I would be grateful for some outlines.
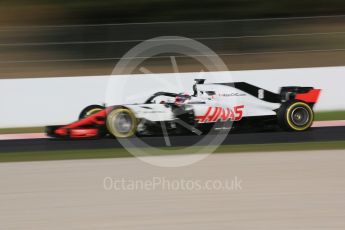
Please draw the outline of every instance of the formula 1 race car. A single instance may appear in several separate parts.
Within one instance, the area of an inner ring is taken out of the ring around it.
[[[313,107],[317,101],[321,91],[312,87],[300,87],[294,86],[282,87],[278,94],[244,82],[224,83],[205,83],[205,79],[196,79],[192,95],[167,92],[158,92],[149,97],[144,103],[136,104],[117,105],[106,107],[98,105],[90,105],[81,112],[78,121],[67,125],[47,127],[47,136],[75,139],[88,138],[97,138],[109,135],[119,138],[126,138],[136,135],[161,135],[165,132],[170,134],[199,133],[206,133],[211,130],[242,129],[246,128],[250,130],[258,127],[264,129],[275,127],[291,131],[305,131],[311,127],[314,117]]]

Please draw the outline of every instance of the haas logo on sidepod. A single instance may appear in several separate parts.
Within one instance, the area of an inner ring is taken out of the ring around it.
[[[238,121],[242,119],[243,115],[244,104],[239,106],[235,106],[232,110],[231,108],[213,107],[208,107],[208,108],[205,114],[201,116],[195,116],[195,118],[199,123],[214,122],[220,121],[224,122],[229,120],[232,121]]]

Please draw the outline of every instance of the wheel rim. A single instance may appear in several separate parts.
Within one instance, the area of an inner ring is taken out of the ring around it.
[[[106,123],[108,131],[115,137],[118,138],[127,138],[132,136],[135,135],[136,130],[137,126],[137,120],[135,116],[130,110],[122,108],[120,108],[112,111],[108,114]]]
[[[131,116],[127,113],[123,112],[121,112],[117,114],[113,122],[115,128],[118,132],[122,134],[126,134],[130,132],[133,128],[133,124]]]
[[[293,109],[291,113],[291,120],[296,126],[301,127],[302,127],[308,124],[310,120],[310,117],[309,112],[306,108],[302,107],[297,107]]]

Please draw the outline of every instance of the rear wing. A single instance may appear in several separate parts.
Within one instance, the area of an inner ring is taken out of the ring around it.
[[[280,91],[280,94],[282,101],[286,101],[293,100],[293,99],[303,101],[310,104],[314,104],[317,102],[321,92],[321,89],[315,89],[312,87],[305,87],[293,86],[290,86],[286,87],[282,87]]]

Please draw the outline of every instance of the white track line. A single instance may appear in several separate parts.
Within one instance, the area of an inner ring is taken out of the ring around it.
[[[316,121],[314,122],[312,127],[332,127],[341,126],[345,126],[345,120],[336,120],[332,121]]]
[[[247,35],[231,36],[205,37],[193,37],[187,38],[183,37],[175,38],[150,39],[149,42],[172,41],[181,41],[189,39],[200,40],[217,40],[234,39],[257,38],[270,38],[289,37],[312,36],[338,35],[342,35],[345,34],[345,31],[335,31],[333,32],[324,32],[302,33],[280,34]],[[131,39],[129,40],[107,40],[85,41],[78,41],[56,42],[37,42],[15,43],[0,43],[0,46],[4,47],[23,46],[40,46],[63,45],[67,45],[90,44],[101,44],[124,43],[136,43],[146,41],[149,39]]]
[[[142,22],[120,23],[110,23],[88,24],[71,24],[49,25],[37,25],[15,26],[6,26],[0,27],[1,32],[5,31],[22,30],[47,30],[63,28],[86,27],[97,27],[120,26],[133,26],[142,25],[177,24],[201,24],[216,23],[237,22],[272,21],[282,21],[305,20],[312,19],[310,20],[319,19],[327,19],[344,18],[345,16],[343,13],[338,15],[327,15],[311,16],[289,17],[282,17],[260,18],[253,18],[235,19],[213,20],[193,20],[187,21],[189,20],[179,21],[168,21],[146,22]]]
[[[42,139],[51,138],[44,133],[23,133],[21,134],[1,134],[0,136],[0,140],[16,140],[35,139]],[[314,122],[312,127],[330,127],[345,126],[345,120],[335,120],[333,121],[316,121]]]
[[[170,56],[166,56],[162,55],[162,56],[147,57],[143,56],[135,57],[116,57],[94,58],[81,58],[73,59],[75,58],[69,59],[49,59],[43,60],[45,59],[27,60],[18,60],[0,61],[0,64],[10,64],[33,63],[37,63],[60,62],[69,62],[92,61],[101,61],[127,59],[153,59],[170,58]],[[298,50],[276,51],[253,52],[235,53],[221,53],[213,55],[209,54],[192,55],[189,57],[204,57],[221,56],[219,57],[228,56],[235,56],[258,55],[264,55],[287,54],[295,54],[306,53],[329,52],[344,52],[345,49],[314,49],[316,50],[310,49],[312,50]],[[179,55],[175,55],[175,57],[180,58],[185,58],[188,56]]]
[[[44,133],[24,133],[20,134],[1,134],[0,136],[0,140],[18,140],[33,139],[50,138]]]

